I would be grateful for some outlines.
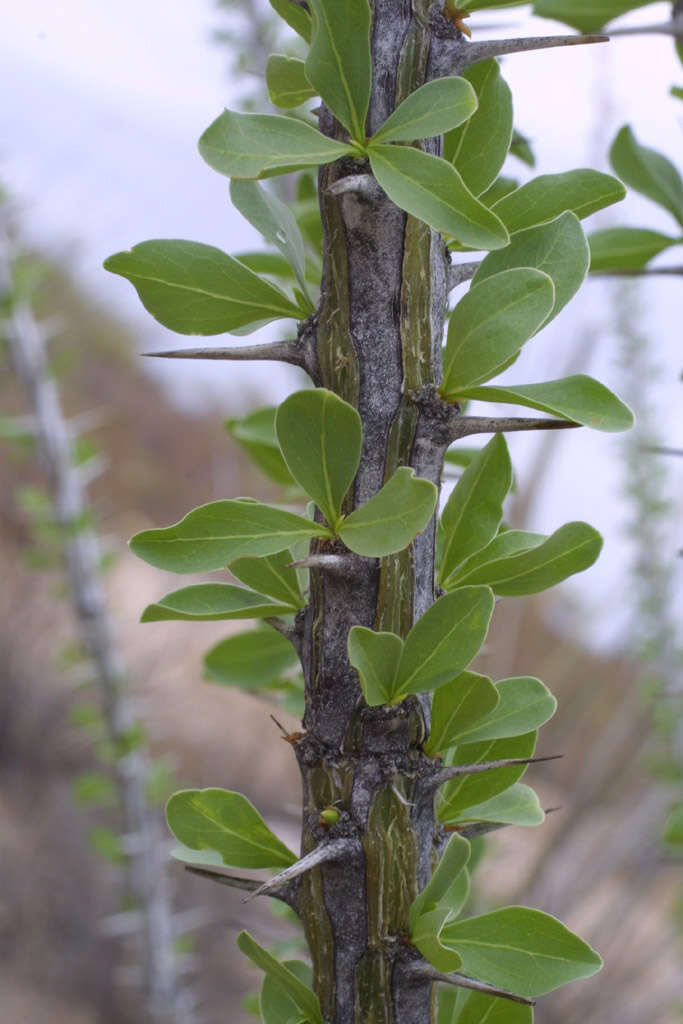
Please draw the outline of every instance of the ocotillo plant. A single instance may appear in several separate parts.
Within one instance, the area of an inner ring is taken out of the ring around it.
[[[89,662],[101,710],[85,704],[89,726],[99,727],[110,774],[90,773],[77,781],[76,792],[90,804],[113,802],[118,809],[125,841],[102,825],[90,834],[97,852],[121,864],[124,894],[134,909],[127,932],[134,932],[141,971],[145,1020],[167,1024],[189,1024],[194,1017],[189,996],[178,977],[174,944],[178,935],[173,913],[169,879],[164,864],[164,841],[158,811],[150,800],[154,773],[141,723],[136,720],[126,685],[126,670],[102,583],[102,553],[86,488],[97,459],[78,460],[78,442],[82,442],[76,423],[67,420],[47,353],[48,328],[36,320],[28,294],[17,286],[19,263],[6,222],[10,219],[6,209],[0,209],[0,334],[7,340],[20,385],[24,389],[30,413],[23,429],[38,445],[50,493],[38,507],[43,532],[49,526],[57,566],[65,571],[71,603],[85,660]]]
[[[201,137],[199,150],[209,166],[231,179],[232,202],[270,244],[270,251],[240,260],[205,244],[174,240],[150,240],[109,258],[106,268],[132,281],[144,305],[164,326],[183,334],[245,333],[273,320],[297,320],[296,337],[257,345],[164,353],[183,358],[279,360],[305,369],[313,384],[243,425],[242,439],[280,482],[311,500],[306,514],[244,498],[228,498],[196,508],[175,526],[142,532],[131,541],[134,552],[154,565],[183,574],[229,570],[244,586],[212,581],[175,591],[144,611],[143,620],[262,619],[265,627],[247,635],[237,666],[231,637],[206,658],[213,677],[269,688],[291,661],[299,661],[306,689],[302,731],[289,736],[303,780],[303,831],[299,858],[277,839],[244,795],[220,789],[180,791],[168,802],[168,819],[189,863],[211,878],[287,902],[300,916],[313,962],[278,962],[244,931],[237,945],[266,974],[261,997],[262,1019],[333,1024],[459,1022],[530,1022],[534,998],[599,969],[599,956],[554,917],[520,906],[467,917],[469,838],[504,824],[539,825],[544,816],[533,790],[518,781],[534,756],[538,729],[555,711],[554,697],[532,676],[493,681],[469,668],[484,643],[496,599],[538,592],[593,564],[602,539],[587,523],[567,523],[549,537],[505,528],[502,507],[513,477],[504,432],[585,426],[610,432],[629,428],[632,414],[606,387],[585,375],[528,384],[489,384],[576,294],[589,268],[589,248],[579,220],[625,196],[618,179],[587,169],[538,177],[519,187],[499,176],[513,139],[513,101],[495,57],[544,47],[605,41],[600,37],[564,36],[482,42],[465,38],[466,15],[489,2],[439,5],[425,0],[271,0],[272,6],[301,37],[304,60],[274,55],[266,68],[270,98],[286,110],[320,103],[286,116],[223,112]],[[467,414],[470,399],[521,406],[546,416],[502,417]],[[286,207],[257,180],[293,172],[299,174],[294,206]],[[435,513],[445,457],[465,467],[437,522]],[[225,873],[223,867],[282,869],[264,885]],[[448,448],[478,433],[494,435],[482,449]],[[450,292],[471,279],[469,290],[450,309]]]

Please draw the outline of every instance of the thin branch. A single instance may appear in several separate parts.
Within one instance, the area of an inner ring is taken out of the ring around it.
[[[326,862],[343,859],[356,852],[356,845],[352,840],[345,838],[320,845],[300,859],[294,864],[269,880],[255,888],[242,902],[246,902],[259,895],[269,895],[275,890],[289,883],[294,879]]]
[[[560,759],[564,755],[550,755],[552,756],[525,758],[512,758],[474,764],[448,766],[440,769],[430,781],[430,788],[435,789],[453,779],[516,765],[527,765]]]
[[[225,873],[215,869],[190,865],[185,865],[185,871],[229,887],[241,890],[253,894],[260,888],[262,883],[258,880],[245,878]],[[293,897],[285,885],[279,891],[269,894],[274,898],[292,906]]]
[[[285,362],[302,368],[310,373],[311,360],[307,349],[299,342],[291,340],[277,342],[226,348],[195,348],[141,353],[144,357],[172,359],[225,360],[236,361],[260,360]]]
[[[607,30],[610,38],[614,37],[651,34],[667,35],[679,38],[683,38],[683,17],[677,17],[667,22],[638,26],[619,27]]]
[[[278,617],[274,616],[265,618],[264,621],[292,643],[297,648],[299,639],[299,633],[295,626]]]
[[[535,1000],[520,996],[510,992],[458,973],[446,974],[436,971],[430,964],[417,962],[409,966],[408,971],[417,977],[431,979],[432,981],[472,990],[501,998],[524,1005],[535,1006]]]
[[[453,265],[449,268],[448,281],[448,288],[450,292],[460,284],[472,278],[480,265],[480,261],[472,261]]]
[[[466,51],[467,63],[471,64],[494,57],[549,48],[581,45],[608,42],[610,38],[605,35],[594,34],[590,35],[567,35],[540,37],[525,37],[509,39],[489,40],[469,44]]]
[[[509,417],[501,418],[473,417],[465,416],[456,420],[454,426],[454,435],[453,440],[479,433],[498,433],[535,430],[550,430],[581,427],[581,424],[568,420],[541,418],[527,418]]]
[[[591,271],[591,276],[606,277],[604,276],[621,277],[660,276],[683,276],[683,265],[677,266],[668,266],[637,269],[608,270],[598,271]]]
[[[368,174],[358,174],[347,176],[339,179],[328,188],[327,192],[334,196],[339,196],[351,193],[364,196],[369,199],[376,199],[384,197],[384,193],[374,177]]]

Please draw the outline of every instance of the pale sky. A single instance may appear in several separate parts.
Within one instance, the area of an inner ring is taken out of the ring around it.
[[[68,261],[83,285],[129,320],[142,348],[172,347],[184,341],[148,318],[128,282],[104,273],[100,263],[111,253],[152,237],[191,238],[235,252],[255,244],[256,236],[229,206],[227,180],[209,170],[197,154],[196,139],[225,106],[238,104],[226,71],[229,55],[210,38],[224,17],[210,0],[23,0],[4,11],[0,50],[0,178],[22,205],[22,220],[28,239]],[[641,142],[659,148],[683,168],[683,104],[667,95],[671,83],[683,84],[683,71],[669,38],[648,36],[507,58],[502,69],[515,95],[516,125],[534,140],[540,174],[593,164],[607,170],[606,151],[620,125],[629,120]],[[627,548],[614,521],[620,498],[619,437],[578,430],[561,439],[554,468],[529,528],[551,531],[567,519],[585,518],[608,535],[604,556],[589,574],[566,585],[595,617],[624,588]],[[617,390],[620,378],[607,322],[610,313],[601,284],[590,280],[552,327],[529,345],[506,379],[525,383],[561,375],[583,318],[605,327],[589,371]],[[193,366],[161,365],[154,369],[177,400],[200,408],[214,401],[227,416],[243,412],[245,396],[255,401],[266,379],[266,400],[280,401],[293,386],[293,375],[243,366]],[[659,279],[644,285],[642,299],[662,364],[663,400],[671,443],[683,444],[681,309],[679,280]],[[470,19],[477,38],[562,32],[567,29],[509,9]],[[673,231],[671,220],[649,203],[634,196],[605,214],[605,220]],[[661,3],[634,13],[622,23],[650,23],[666,19],[671,5]],[[510,445],[522,479],[533,440],[512,436]],[[528,176],[521,164],[513,162],[508,170],[523,178]],[[586,223],[589,230],[600,225],[600,216]]]

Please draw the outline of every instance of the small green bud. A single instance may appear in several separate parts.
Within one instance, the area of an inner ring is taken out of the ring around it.
[[[328,806],[321,811],[319,820],[319,824],[329,827],[333,826],[339,821],[340,813],[334,806]]]

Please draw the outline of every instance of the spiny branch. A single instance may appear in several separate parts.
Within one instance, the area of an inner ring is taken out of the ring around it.
[[[525,765],[561,759],[564,755],[552,755],[543,757],[519,758],[504,759],[474,764],[448,766],[440,769],[430,781],[430,789],[436,789],[453,779],[516,765]]]
[[[454,428],[453,440],[480,433],[498,433],[522,431],[563,429],[580,427],[581,424],[568,420],[541,418],[524,418],[512,417],[506,418],[470,417],[466,416],[457,419],[454,423]]]
[[[226,348],[194,348],[141,353],[144,357],[174,359],[222,360],[238,361],[259,360],[284,362],[305,369],[310,375],[312,368],[311,355],[306,346],[300,342],[291,340],[277,342]]]
[[[245,878],[224,873],[216,869],[191,865],[185,865],[185,871],[229,887],[241,890],[253,894],[260,889],[262,883],[258,880]],[[290,906],[295,907],[295,902],[292,891],[283,885],[278,891],[270,894],[273,898],[278,899]]]
[[[472,261],[453,265],[449,268],[448,283],[448,288],[450,292],[460,284],[472,278],[480,265],[480,261]]]
[[[489,40],[469,44],[465,52],[467,63],[471,64],[494,57],[549,48],[581,45],[608,42],[610,38],[606,35],[593,34],[589,35],[567,35],[540,37],[525,37],[509,39]]]
[[[333,572],[345,572],[348,566],[347,560],[342,555],[332,554],[313,554],[287,564],[287,568],[311,568]]]
[[[430,965],[426,963],[414,963],[409,966],[408,971],[419,978],[428,978],[433,981],[468,989],[505,999],[520,1004],[534,1006],[535,1000],[521,996],[458,973],[444,974],[437,971]]]
[[[258,886],[250,892],[243,902],[247,902],[258,895],[270,895],[273,891],[288,883],[310,870],[324,863],[335,860],[340,860],[350,856],[356,851],[356,845],[351,839],[339,839],[326,844],[322,844],[307,854],[295,863],[268,881]]]

